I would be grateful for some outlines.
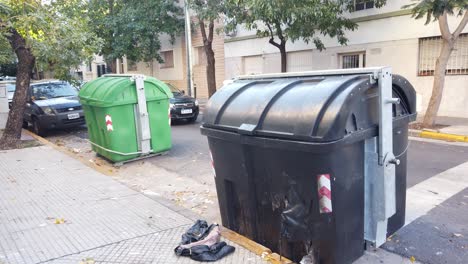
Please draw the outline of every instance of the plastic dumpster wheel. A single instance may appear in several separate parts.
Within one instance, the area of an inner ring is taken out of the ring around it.
[[[32,120],[32,124],[33,132],[37,135],[41,136],[45,136],[46,134],[46,130],[41,127],[38,120],[36,119],[38,118],[33,118]]]
[[[29,125],[27,121],[23,120],[22,127],[22,128],[26,129],[30,126]]]

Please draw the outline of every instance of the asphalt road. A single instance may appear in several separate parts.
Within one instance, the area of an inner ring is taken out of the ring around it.
[[[423,263],[435,264],[448,263],[468,263],[468,188],[447,200],[420,218],[403,228],[389,241],[383,246],[387,250],[408,257],[413,256]],[[208,148],[207,139],[200,134],[200,117],[197,122],[192,124],[183,121],[175,122],[172,127],[172,137],[173,147],[168,155],[151,158],[146,161],[155,165],[202,184],[213,184],[213,177]],[[410,140],[408,151],[408,174],[407,183],[408,189],[438,174],[468,161],[468,146],[459,146],[447,144],[440,142],[427,142],[416,140]],[[85,128],[53,132],[50,137],[55,140],[62,138],[69,141],[75,137],[86,138],[87,134]]]

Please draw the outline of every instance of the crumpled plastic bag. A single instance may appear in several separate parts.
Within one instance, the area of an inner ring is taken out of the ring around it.
[[[181,243],[174,250],[176,255],[189,257],[194,260],[199,261],[206,261],[204,262],[216,261],[230,254],[235,251],[235,248],[220,241],[221,237],[221,234],[219,230],[219,226],[214,224],[209,226],[206,221],[201,220],[197,220],[196,223],[183,234]]]

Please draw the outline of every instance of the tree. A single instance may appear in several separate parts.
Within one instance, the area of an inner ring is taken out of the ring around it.
[[[418,3],[411,4],[403,7],[404,8],[412,7],[412,13],[414,18],[419,19],[425,17],[426,19],[426,25],[433,21],[438,21],[440,32],[441,30],[442,44],[439,57],[436,61],[434,73],[433,88],[431,97],[424,117],[423,124],[424,127],[433,127],[435,124],[436,118],[442,98],[445,83],[445,79],[447,64],[456,42],[468,22],[468,4],[467,0],[417,0]],[[463,17],[452,34],[448,24],[448,15],[454,15]]]
[[[23,121],[23,115],[28,96],[27,92],[30,84],[32,71],[35,65],[45,70],[52,70],[56,77],[63,79],[70,78],[70,68],[78,65],[87,58],[91,57],[99,43],[99,39],[93,34],[88,31],[85,8],[88,1],[82,0],[59,0],[51,1],[27,0],[20,1],[14,0],[1,0],[0,5],[0,39],[9,43],[11,50],[15,52],[18,61],[17,70],[16,89],[5,129],[0,140],[0,149],[6,149],[15,148],[21,135],[21,128]]]
[[[206,56],[207,60],[206,73],[208,89],[208,94],[210,98],[216,91],[216,80],[215,59],[215,55],[213,49],[213,40],[215,28],[216,23],[225,12],[226,5],[225,1],[215,0],[194,0],[190,2],[190,8],[195,11],[196,15],[197,21],[199,25],[203,41],[204,49]]]
[[[345,11],[352,7],[351,2],[343,0],[333,1],[311,0],[285,0],[281,1],[261,0],[230,0],[231,5],[227,15],[231,18],[231,21],[226,29],[231,30],[238,24],[242,24],[249,30],[255,30],[257,35],[261,37],[269,37],[269,43],[279,49],[281,56],[281,71],[286,73],[287,67],[287,60],[286,45],[288,40],[293,42],[301,39],[308,43],[312,41],[317,49],[323,50],[325,47],[320,37],[327,36],[336,38],[341,45],[345,45],[348,40],[345,36],[345,31],[357,29],[357,25],[349,19],[344,16]],[[379,7],[383,5],[385,1],[380,0],[375,4]]]
[[[11,49],[10,45],[7,39],[3,38],[0,38],[0,76],[16,76],[16,58],[15,54]]]
[[[125,57],[130,60],[135,61],[144,61],[149,62],[156,58],[159,62],[164,62],[159,53],[161,47],[160,36],[164,34],[168,34],[173,42],[176,35],[182,32],[184,26],[182,17],[183,13],[181,8],[175,4],[175,1],[150,0],[146,1],[134,0],[89,0],[89,13],[91,17],[90,26],[104,41],[100,54],[104,56],[106,62],[115,73],[116,69],[115,60]]]

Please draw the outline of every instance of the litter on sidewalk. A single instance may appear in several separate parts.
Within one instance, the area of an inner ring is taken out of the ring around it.
[[[235,247],[225,244],[227,243],[221,240],[221,233],[217,224],[208,225],[207,221],[201,220],[197,220],[195,224],[187,230],[187,232],[182,235],[182,241],[174,250],[177,256],[185,256],[197,261],[201,261],[206,262],[219,260],[235,251]]]

